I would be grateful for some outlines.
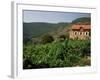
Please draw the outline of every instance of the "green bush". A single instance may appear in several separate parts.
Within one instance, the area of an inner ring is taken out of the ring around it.
[[[66,36],[65,35],[60,35],[59,37],[61,40],[65,40],[66,38]]]
[[[51,35],[47,34],[45,35],[43,35],[41,39],[42,39],[42,43],[45,43],[43,44],[48,43],[52,43],[50,42],[54,41],[54,39]]]
[[[88,40],[65,40],[62,42],[55,42],[43,44],[31,45],[24,45],[23,48],[23,67],[24,69],[43,68],[47,68],[62,67],[70,67],[74,66],[89,65],[90,61],[86,59],[84,59],[84,56],[91,56],[86,54],[90,54],[90,41]],[[89,62],[86,62],[87,61]]]

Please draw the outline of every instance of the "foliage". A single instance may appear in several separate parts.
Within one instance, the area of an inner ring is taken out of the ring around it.
[[[60,39],[65,40],[66,39],[66,35],[60,35],[59,37]]]
[[[46,34],[42,36],[42,42],[40,42],[45,44],[48,43],[52,43],[50,42],[54,41],[54,39],[51,35],[47,34]]]
[[[62,42],[58,42],[60,41],[49,43],[44,44],[30,45],[24,45],[23,48],[23,67],[24,69],[43,68],[48,68],[61,67],[65,67],[80,66],[85,65],[83,66],[90,65],[90,60],[86,58],[86,56],[90,56],[86,54],[90,54],[90,41],[88,40],[65,40]]]

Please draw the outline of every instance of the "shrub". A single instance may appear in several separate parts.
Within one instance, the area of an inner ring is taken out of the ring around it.
[[[91,46],[90,48],[91,44],[90,41],[85,42],[85,45],[83,47],[83,56],[90,56],[91,54],[90,55],[91,52],[91,48],[90,50]]]
[[[47,34],[45,35],[43,35],[41,39],[42,39],[42,43],[45,43],[43,44],[48,43],[52,43],[50,42],[54,41],[54,39],[51,35]]]
[[[23,66],[24,64],[23,68],[25,69],[28,68],[26,69],[43,68],[47,68],[62,67],[66,67],[79,66],[84,65],[82,66],[89,65],[90,65],[90,57],[88,60],[87,57],[86,57],[89,52],[90,55],[90,41],[80,40],[65,40],[62,42],[54,42],[45,44],[29,45],[24,45],[23,48],[24,46],[23,51]],[[84,55],[86,56],[83,56]]]
[[[59,38],[65,40],[66,38],[66,36],[64,35],[60,35]]]

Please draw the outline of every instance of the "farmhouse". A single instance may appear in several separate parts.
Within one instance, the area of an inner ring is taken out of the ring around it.
[[[72,24],[71,30],[70,30],[69,34],[69,38],[74,39],[83,39],[81,40],[85,39],[83,40],[87,39],[90,39],[91,34],[90,36],[91,32],[91,28],[90,24]]]

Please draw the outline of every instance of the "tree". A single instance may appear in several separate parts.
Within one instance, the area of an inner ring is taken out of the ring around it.
[[[64,40],[66,39],[66,36],[65,35],[61,35],[58,37]]]
[[[45,35],[43,35],[42,38],[42,42],[43,44],[48,43],[52,43],[50,42],[54,41],[54,39],[51,35],[47,34]]]

